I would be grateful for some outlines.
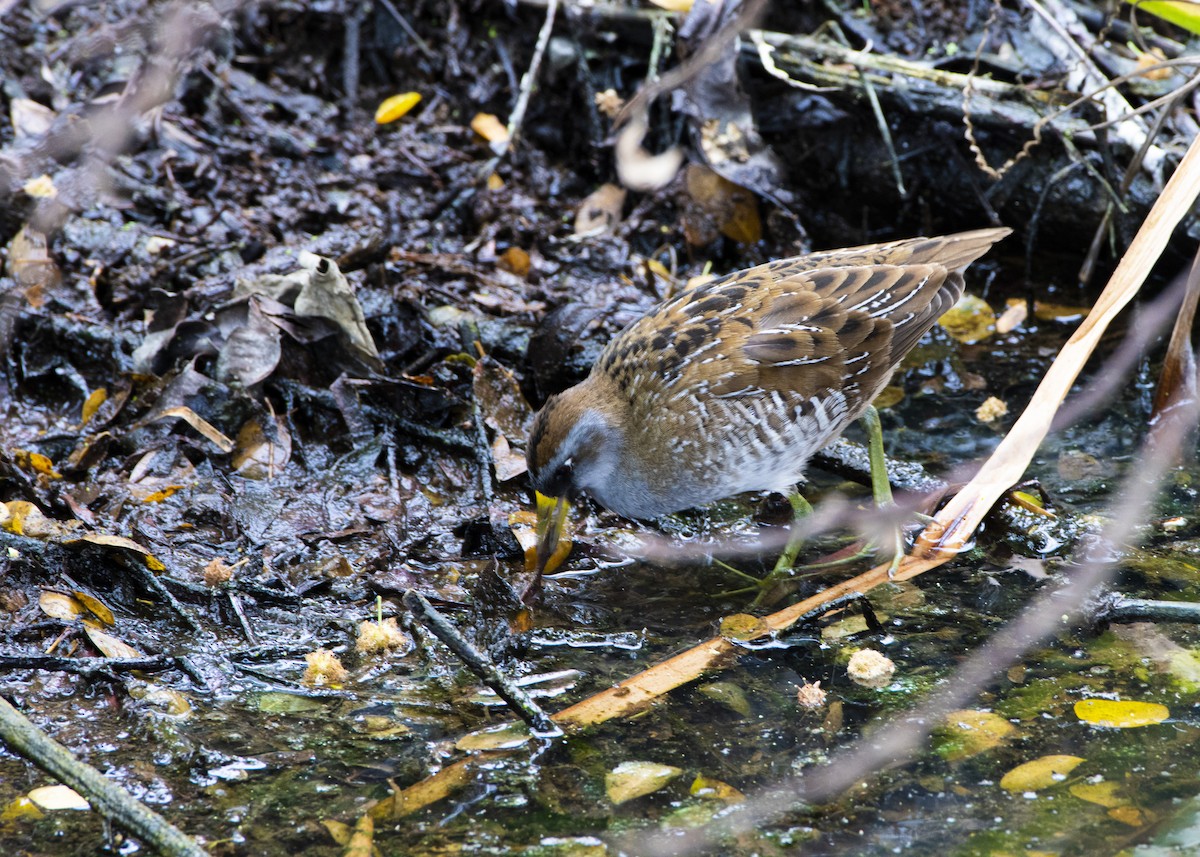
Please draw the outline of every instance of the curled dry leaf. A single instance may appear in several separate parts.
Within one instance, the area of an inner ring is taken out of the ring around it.
[[[613,183],[604,183],[583,200],[576,214],[574,225],[574,236],[581,237],[611,234],[621,222],[623,208],[627,193],[625,189]]]
[[[657,155],[652,155],[641,146],[647,131],[645,115],[632,118],[619,133],[615,148],[617,172],[622,184],[629,189],[647,192],[660,189],[673,181],[683,162],[683,151],[677,147],[673,147]]]
[[[294,308],[297,315],[324,317],[336,323],[352,344],[373,358],[378,358],[378,352],[372,337],[366,326],[364,314],[354,290],[334,261],[311,253],[301,253],[300,263],[309,273],[309,277],[296,299]]]
[[[536,513],[526,510],[521,510],[509,514],[509,526],[518,543],[524,552],[526,571],[532,572],[537,570],[537,546],[538,542]],[[554,551],[543,569],[543,573],[551,573],[563,563],[569,554],[573,544],[574,526],[568,514],[563,518],[562,529]]]
[[[182,419],[203,436],[219,448],[221,452],[227,454],[234,449],[234,442],[221,432],[217,428],[194,412],[190,407],[180,406],[167,409],[152,416],[150,421],[155,421],[167,418],[177,418]]]
[[[471,129],[490,144],[502,144],[507,142],[509,138],[507,127],[494,114],[482,113],[477,113],[470,122]]]
[[[150,570],[160,572],[165,570],[165,566],[149,550],[130,539],[118,536],[98,534],[87,534],[63,543],[69,545],[84,543],[110,548],[125,552],[136,554]]]

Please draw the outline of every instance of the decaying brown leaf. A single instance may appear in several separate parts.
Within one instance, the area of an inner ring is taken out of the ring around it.
[[[605,183],[586,197],[580,205],[574,221],[574,233],[576,237],[594,236],[612,233],[621,222],[623,208],[627,193],[625,189],[613,183]]]

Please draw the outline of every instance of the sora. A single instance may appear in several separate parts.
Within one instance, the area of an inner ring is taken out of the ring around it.
[[[963,293],[963,270],[1012,230],[992,228],[933,238],[921,238],[821,252],[773,262],[724,276],[668,299],[623,330],[604,349],[588,377],[582,383],[548,399],[534,422],[527,453],[531,481],[538,493],[558,498],[587,494],[607,509],[630,518],[651,518],[751,490],[789,491],[801,479],[808,459],[860,416],[887,383],[903,357]],[[542,528],[547,540],[555,541],[565,505],[558,503],[558,519]]]

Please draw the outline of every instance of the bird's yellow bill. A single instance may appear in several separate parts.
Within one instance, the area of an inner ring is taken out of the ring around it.
[[[536,533],[537,539],[534,557],[534,570],[540,573],[550,573],[560,566],[570,552],[572,545],[570,534],[565,530],[570,504],[562,497],[557,498],[549,497],[536,492],[537,514]],[[528,568],[529,551],[526,555]]]

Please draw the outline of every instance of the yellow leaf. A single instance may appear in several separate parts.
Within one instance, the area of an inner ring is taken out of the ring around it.
[[[1200,35],[1200,11],[1195,3],[1190,0],[1144,0],[1135,6],[1140,11],[1145,11],[1184,29],[1194,34]]]
[[[964,294],[957,304],[941,316],[938,322],[954,339],[966,343],[975,343],[988,337],[994,332],[996,320],[995,314],[989,305],[982,299],[969,294]]]
[[[86,609],[82,602],[70,595],[64,593],[49,591],[43,591],[39,597],[39,607],[46,616],[68,622],[76,620],[84,613]]]
[[[1120,783],[1108,781],[1096,783],[1090,783],[1086,782],[1073,784],[1068,791],[1076,798],[1111,809],[1129,804],[1129,800],[1119,795]]]
[[[375,120],[377,124],[388,124],[401,118],[413,109],[421,100],[422,96],[416,92],[408,92],[392,96],[384,100],[378,107],[375,114]]]
[[[1027,792],[1035,792],[1052,786],[1062,782],[1071,771],[1085,760],[1080,757],[1068,755],[1048,755],[1017,766],[1006,773],[1000,781],[1000,786],[1007,791],[1016,793]]]
[[[751,640],[764,635],[770,631],[770,627],[762,618],[748,614],[733,614],[722,618],[719,631],[720,636],[734,640]]]
[[[1088,699],[1075,703],[1074,712],[1079,719],[1097,726],[1116,728],[1132,728],[1156,724],[1165,721],[1170,715],[1169,709],[1162,704],[1134,701],[1127,701],[1100,699]]]
[[[55,471],[52,460],[43,454],[21,450],[13,450],[13,457],[17,464],[23,469],[47,476],[53,479],[61,479],[62,475]]]
[[[156,503],[161,502],[170,497],[184,486],[176,485],[170,485],[158,491],[153,492],[140,499],[144,503]]]
[[[689,791],[691,795],[704,798],[720,800],[731,804],[745,802],[745,795],[734,787],[722,781],[698,775],[692,783]]]
[[[628,761],[620,764],[606,775],[605,782],[606,792],[611,802],[615,805],[658,791],[682,773],[682,769],[672,766],[646,761]]]
[[[490,143],[504,142],[508,140],[509,136],[506,126],[493,114],[479,113],[471,121],[470,126],[477,134]]]
[[[83,606],[105,625],[111,626],[115,624],[115,617],[109,608],[101,601],[93,596],[81,591],[74,591],[73,595]]]
[[[974,710],[959,710],[947,714],[942,725],[937,731],[938,743],[935,748],[939,755],[949,761],[957,761],[980,754],[1015,736],[1016,728],[1005,719],[994,713]]]
[[[18,796],[0,811],[0,826],[16,821],[44,818],[42,811],[27,796]]]
[[[537,547],[539,538],[537,530],[538,515],[530,511],[522,510],[509,514],[509,526],[518,543],[525,552],[526,571],[534,571],[537,566]],[[561,531],[554,552],[547,561],[543,573],[550,573],[559,567],[569,554],[572,547],[573,526],[568,515],[564,515],[561,524]]]
[[[26,182],[22,189],[28,195],[35,198],[55,198],[57,195],[57,190],[53,183],[51,177],[46,174],[43,174]]]
[[[694,0],[649,0],[652,4],[660,8],[669,12],[682,13],[687,13],[691,10]]]
[[[82,409],[82,421],[81,425],[86,425],[95,415],[99,409],[105,402],[108,396],[106,388],[101,387],[91,392],[86,399]]]
[[[1133,806],[1126,805],[1110,809],[1107,815],[1115,820],[1132,827],[1141,827],[1148,823],[1148,820],[1145,813],[1139,809]]]

